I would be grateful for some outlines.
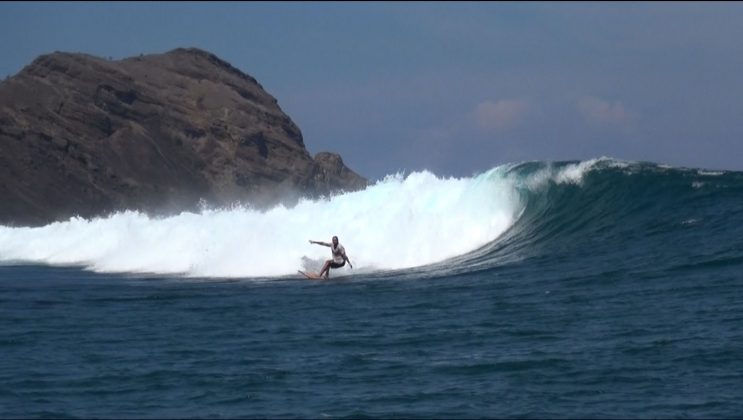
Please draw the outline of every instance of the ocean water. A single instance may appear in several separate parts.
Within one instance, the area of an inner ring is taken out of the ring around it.
[[[362,191],[262,212],[239,206],[157,218],[129,211],[91,220],[73,219],[36,228],[0,227],[0,418],[475,418],[488,417],[551,418],[731,418],[743,414],[743,173],[682,168],[604,158],[580,162],[531,162],[501,166],[470,178],[444,179],[427,172],[393,175]],[[316,269],[329,254],[328,248],[309,244],[308,239],[327,241],[337,234],[355,267],[334,270],[329,281],[310,281],[296,275],[298,269]]]

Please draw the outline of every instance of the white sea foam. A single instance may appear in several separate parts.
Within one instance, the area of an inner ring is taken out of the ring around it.
[[[698,189],[702,188],[705,184],[704,182],[697,181],[693,181],[691,185],[693,189]]]
[[[211,277],[257,277],[293,274],[308,261],[318,262],[331,256],[328,248],[309,244],[308,239],[329,242],[332,235],[337,235],[344,246],[356,270],[398,269],[426,265],[469,252],[494,240],[512,224],[523,208],[511,178],[502,176],[506,169],[502,166],[472,178],[441,179],[426,171],[403,176],[390,176],[365,190],[336,196],[326,200],[302,201],[292,208],[280,206],[264,212],[251,209],[204,210],[199,213],[186,212],[167,218],[152,218],[140,213],[128,211],[90,220],[76,218],[35,228],[0,227],[0,262],[18,262],[82,265],[99,272],[143,272]],[[349,273],[349,267],[337,271]]]
[[[599,164],[605,164],[608,166],[624,167],[625,163],[602,157],[601,158],[593,159],[563,166],[559,166],[549,165],[529,175],[526,179],[522,181],[524,185],[533,190],[537,190],[546,187],[550,181],[560,184],[569,184],[582,185],[585,174],[594,168]]]

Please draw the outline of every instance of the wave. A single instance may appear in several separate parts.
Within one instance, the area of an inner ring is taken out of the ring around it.
[[[317,200],[303,200],[291,208],[279,206],[265,212],[241,206],[228,209],[205,209],[197,213],[186,212],[170,217],[153,217],[131,210],[93,219],[74,218],[40,227],[0,227],[0,263],[27,263],[80,266],[99,272],[148,273],[194,277],[275,277],[295,274],[297,269],[315,270],[330,255],[328,248],[309,244],[308,239],[327,241],[337,234],[354,265],[354,270],[344,267],[333,274],[384,272],[435,275],[476,271],[530,258],[552,249],[586,241],[586,237],[608,238],[645,219],[638,216],[679,204],[691,195],[702,197],[728,184],[739,194],[743,181],[740,173],[677,169],[651,164],[603,158],[580,162],[531,162],[503,165],[469,178],[442,178],[426,171],[389,176],[364,190]],[[693,215],[681,216],[680,222],[695,219]]]

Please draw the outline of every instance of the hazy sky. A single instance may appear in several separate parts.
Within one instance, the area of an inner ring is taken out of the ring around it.
[[[503,163],[528,160],[568,160],[606,156],[630,160],[646,160],[679,166],[743,170],[743,3],[239,3],[19,3],[1,2],[0,7],[0,77],[15,74],[40,54],[56,51],[82,52],[116,59],[192,46],[208,50],[256,78],[303,131],[306,147],[313,153],[326,150],[339,152],[351,168],[374,180],[390,173],[428,168],[441,175],[470,175]]]

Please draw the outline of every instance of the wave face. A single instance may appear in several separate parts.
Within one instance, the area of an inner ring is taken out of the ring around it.
[[[295,274],[297,269],[315,269],[331,255],[328,248],[307,243],[309,239],[329,242],[332,235],[338,235],[355,267],[336,270],[333,274],[371,273],[427,277],[487,270],[532,258],[604,258],[606,264],[631,261],[640,265],[658,257],[679,265],[685,256],[696,255],[702,264],[740,258],[741,252],[720,249],[720,235],[740,245],[743,222],[743,173],[671,168],[649,163],[626,162],[604,158],[581,162],[532,162],[499,166],[475,177],[442,179],[426,171],[388,177],[365,190],[315,201],[303,200],[290,209],[280,206],[264,212],[242,207],[180,214],[172,217],[155,218],[129,211],[89,220],[76,218],[35,228],[0,227],[0,262],[79,265],[98,272],[151,273],[196,277],[275,277]],[[706,246],[712,254],[676,247],[681,239],[695,246]],[[716,246],[698,241],[716,234]],[[669,241],[674,244],[672,253],[664,254]]]

